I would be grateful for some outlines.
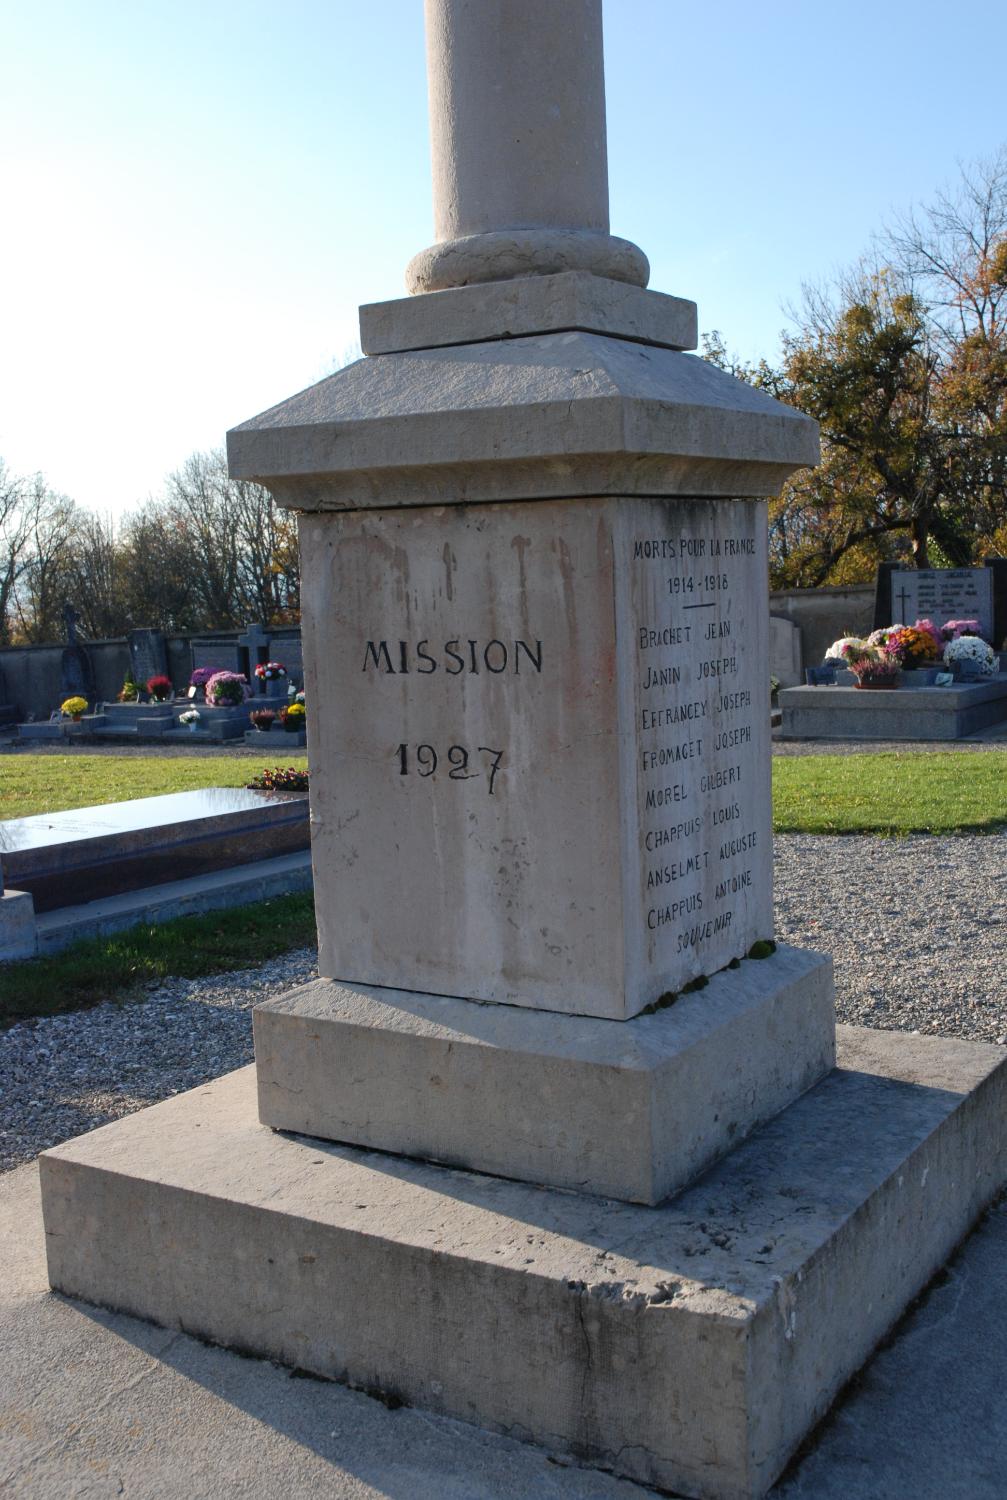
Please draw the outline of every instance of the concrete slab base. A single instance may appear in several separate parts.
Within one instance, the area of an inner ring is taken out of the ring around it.
[[[0,963],[33,957],[37,950],[36,918],[33,899],[30,892],[0,889]]]
[[[50,1283],[62,1292],[412,1403],[536,1440],[631,1478],[709,1500],[750,1500],[765,1493],[800,1440],[993,1196],[1002,1180],[1007,1063],[999,1048],[841,1027],[841,1066],[670,1203],[656,1210],[534,1187],[269,1132],[256,1122],[254,1069],[246,1069],[44,1154],[40,1161]]]
[[[855,738],[889,740],[954,740],[1007,721],[1007,680],[1001,677],[974,684],[959,684],[949,687],[913,687],[887,691],[866,691],[851,687],[797,687],[780,690],[779,699],[782,712],[782,739],[825,738]]]
[[[832,959],[782,945],[769,959],[745,961],[654,1013],[618,1022],[390,989],[351,987],[323,978],[255,1008],[254,1022],[260,1120],[277,1128],[519,1179],[652,1204],[662,1201],[825,1075],[836,1062]]]
[[[36,920],[38,953],[58,952],[83,939],[113,934],[140,924],[154,924],[185,916],[252,903],[312,887],[311,851],[301,851],[146,888],[39,914]]]

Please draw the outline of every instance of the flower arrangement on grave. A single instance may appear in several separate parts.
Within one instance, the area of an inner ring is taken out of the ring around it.
[[[173,695],[173,685],[171,679],[163,674],[155,674],[146,681],[146,688],[155,702],[167,702]]]
[[[941,628],[941,635],[944,642],[949,642],[963,636],[976,637],[981,637],[981,629],[980,622],[976,619],[964,619],[946,622]]]
[[[895,688],[898,684],[900,666],[898,656],[883,649],[873,648],[851,661],[850,670],[856,675],[858,688]]]
[[[217,673],[219,669],[212,667],[199,667],[194,669],[190,676],[190,687],[197,688],[205,688],[210,679]]]
[[[933,664],[938,658],[938,649],[937,642],[929,630],[917,627],[903,626],[890,632],[882,648],[886,652],[898,658],[899,664],[906,669],[913,669]]]
[[[885,646],[891,635],[906,628],[903,624],[898,623],[875,630],[866,637],[866,644],[871,647],[879,648]]]
[[[270,661],[256,665],[255,670],[255,676],[262,682],[277,680],[287,676],[287,672],[284,664]]]
[[[845,636],[832,643],[825,653],[825,660],[830,661],[834,660],[838,663],[849,664],[851,658],[863,652],[868,643],[859,637]]]
[[[941,628],[928,618],[915,620],[914,628],[929,635],[935,644],[937,658],[941,655],[945,643],[941,632]]]
[[[194,731],[198,726],[201,716],[200,712],[194,708],[183,711],[179,716],[179,722]]]
[[[974,672],[984,676],[993,676],[997,670],[998,660],[991,646],[976,635],[963,634],[947,642],[943,657],[945,665],[954,668],[964,668],[966,672]]]
[[[205,684],[205,694],[207,703],[213,706],[237,706],[246,701],[251,695],[249,684],[243,674],[222,670],[212,674]]]
[[[117,695],[117,700],[121,703],[137,702],[139,698],[139,688],[136,682],[132,679],[131,674],[127,673],[121,689]]]
[[[277,716],[275,711],[271,709],[260,709],[251,711],[250,719],[254,727],[260,731],[266,732],[271,729]]]
[[[265,770],[246,784],[248,789],[272,791],[303,791],[308,789],[309,774],[307,770],[298,770],[293,767],[283,768],[278,767]]]
[[[298,732],[304,729],[306,721],[306,713],[304,704],[296,702],[287,705],[281,710],[280,717],[284,729],[289,732]]]
[[[60,707],[60,714],[78,722],[88,707],[88,701],[79,695],[73,695],[64,700]]]

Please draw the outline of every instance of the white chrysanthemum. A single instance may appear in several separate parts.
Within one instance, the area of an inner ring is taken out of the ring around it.
[[[945,665],[952,665],[956,662],[975,662],[983,675],[994,675],[998,665],[998,659],[991,646],[977,636],[960,636],[948,643],[944,651],[943,658]]]
[[[867,647],[867,642],[861,638],[855,637],[843,637],[834,642],[825,653],[825,659],[847,662],[851,655],[856,655],[865,651]]]

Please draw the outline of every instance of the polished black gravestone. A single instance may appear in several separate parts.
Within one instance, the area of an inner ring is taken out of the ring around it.
[[[0,852],[7,886],[31,893],[38,913],[303,850],[310,846],[307,793],[279,793],[233,788],[210,788],[0,822]]]

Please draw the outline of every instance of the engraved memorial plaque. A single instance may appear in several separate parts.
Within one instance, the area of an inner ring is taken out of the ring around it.
[[[914,624],[917,619],[930,619],[937,627],[956,619],[979,619],[981,636],[992,642],[994,634],[993,575],[991,569],[984,567],[953,569],[893,569],[890,574],[891,602],[890,623]]]

